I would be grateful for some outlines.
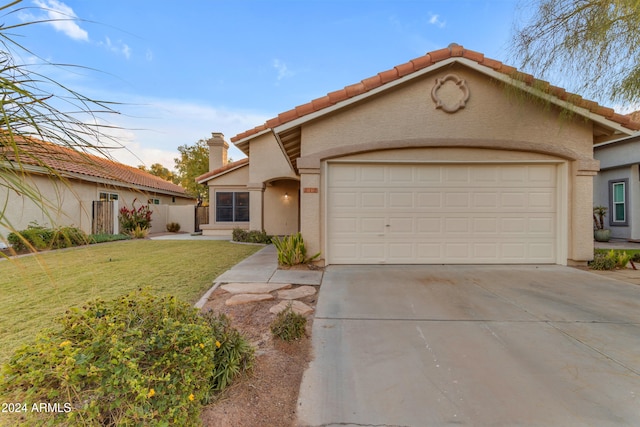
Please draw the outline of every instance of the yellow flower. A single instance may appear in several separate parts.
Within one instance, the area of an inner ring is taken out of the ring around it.
[[[206,346],[202,343],[199,344],[200,348],[204,348]]]
[[[220,342],[216,340],[215,344],[217,348],[220,348],[221,347],[221,343]]]
[[[65,347],[71,345],[71,341],[67,341],[69,340],[65,341],[62,341],[64,342],[60,343],[59,347]]]
[[[149,398],[153,397],[155,394],[155,390],[152,388],[151,388],[148,393],[147,396]]]
[[[193,401],[195,398],[196,397],[192,394],[190,394],[188,398],[189,398],[190,401]]]

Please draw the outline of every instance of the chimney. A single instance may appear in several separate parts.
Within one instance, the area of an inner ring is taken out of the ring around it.
[[[212,137],[206,141],[209,148],[209,170],[214,170],[219,168],[227,164],[227,151],[229,147],[228,143],[224,139],[224,134],[217,132],[212,132]]]

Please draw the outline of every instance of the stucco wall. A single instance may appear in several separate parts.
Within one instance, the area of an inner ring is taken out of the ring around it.
[[[267,233],[271,235],[287,235],[296,233],[298,230],[298,207],[299,199],[298,195],[299,183],[297,180],[278,180],[268,184],[264,193],[264,228]]]
[[[7,199],[5,218],[13,228],[18,230],[25,229],[30,223],[36,221],[39,225],[50,226],[77,226],[87,233],[91,233],[92,223],[92,202],[98,200],[101,192],[113,193],[118,195],[118,207],[124,206],[131,207],[135,199],[137,208],[142,203],[146,204],[149,198],[159,199],[160,205],[179,206],[195,205],[195,200],[181,197],[164,195],[153,192],[147,193],[141,191],[78,180],[68,180],[66,184],[59,180],[41,175],[32,174],[26,177],[26,184],[32,188],[36,188],[46,201],[47,207],[46,212],[28,197],[19,194],[0,186],[0,199],[2,204]],[[152,231],[163,231],[166,225],[163,219],[152,217]],[[0,235],[5,237],[11,231],[6,227],[0,226]]]
[[[260,183],[269,181],[277,178],[296,177],[273,134],[269,133],[258,137],[250,142],[250,156],[252,160],[250,163],[250,169],[249,182],[254,183]]]
[[[432,138],[440,138],[443,144],[449,139],[455,140],[514,141],[536,144],[558,144],[591,157],[592,143],[592,127],[590,123],[576,117],[561,116],[556,108],[531,102],[531,100],[473,70],[458,65],[414,80],[407,85],[399,87],[334,114],[303,126],[302,131],[302,157],[336,147],[381,141],[393,141]],[[453,114],[448,114],[436,108],[430,94],[436,79],[450,73],[454,73],[466,81],[471,94],[464,108]]]

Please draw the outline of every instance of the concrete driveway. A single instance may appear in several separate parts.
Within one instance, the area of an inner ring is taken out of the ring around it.
[[[640,287],[602,277],[588,272],[561,266],[330,266],[325,273],[313,327],[314,360],[305,373],[301,387],[298,410],[299,426],[436,426],[451,425],[496,426],[585,426],[640,425]]]

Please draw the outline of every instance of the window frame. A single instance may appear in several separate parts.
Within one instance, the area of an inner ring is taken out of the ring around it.
[[[215,223],[247,223],[250,221],[249,212],[250,200],[249,191],[220,190],[215,192]],[[228,197],[231,195],[230,199],[231,203],[221,204],[221,197]],[[225,217],[228,217],[230,212],[230,219],[225,219],[221,218],[223,208],[226,212]]]
[[[609,225],[613,227],[618,226],[628,226],[629,222],[628,214],[629,210],[629,179],[617,179],[615,180],[609,180],[608,184],[609,206]],[[615,189],[619,184],[623,186],[622,196],[624,200],[620,201],[615,200],[616,196]],[[617,213],[616,206],[622,205],[623,220],[618,220],[616,215]]]
[[[117,193],[113,193],[106,191],[99,191],[98,198],[99,201],[110,201],[119,200],[119,194]]]

